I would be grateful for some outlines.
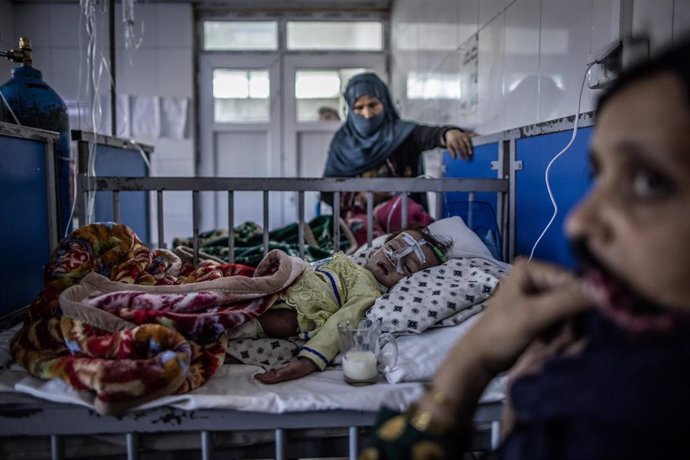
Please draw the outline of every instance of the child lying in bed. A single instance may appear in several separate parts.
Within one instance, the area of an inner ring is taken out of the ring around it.
[[[255,377],[263,383],[272,384],[303,377],[317,370],[323,370],[339,351],[337,336],[337,323],[343,320],[361,318],[368,307],[389,288],[408,275],[444,262],[450,243],[440,241],[432,235],[426,227],[419,227],[393,235],[383,247],[373,252],[364,267],[358,265],[342,253],[316,263],[283,293],[278,303],[256,320],[249,323],[230,337],[235,338],[248,336],[281,338],[298,337],[306,341],[299,351],[297,358],[284,367],[259,374]]]

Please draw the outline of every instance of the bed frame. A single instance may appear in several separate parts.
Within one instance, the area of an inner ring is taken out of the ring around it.
[[[281,459],[309,456],[347,456],[355,460],[363,439],[374,422],[376,411],[330,411],[272,414],[209,409],[189,411],[166,407],[142,411],[132,411],[121,417],[102,416],[87,408],[43,401],[27,395],[12,393],[0,393],[0,442],[7,443],[9,438],[30,435],[29,442],[36,436],[50,437],[50,459],[65,459],[66,444],[72,436],[120,433],[124,437],[126,449],[116,458],[186,458],[182,452],[154,455],[140,450],[140,438],[153,433],[198,432],[198,452],[189,458],[210,459],[222,451],[225,458],[272,458]],[[496,192],[498,225],[502,231],[504,259],[509,260],[513,229],[511,187],[502,165],[498,166],[497,179],[359,179],[236,178],[130,177],[92,177],[86,169],[89,152],[97,145],[118,146],[129,149],[133,147],[129,142],[108,137],[79,135],[75,138],[78,146],[80,168],[77,180],[79,223],[87,222],[86,205],[90,192],[111,190],[114,221],[121,220],[121,194],[134,191],[147,193],[156,204],[158,247],[165,247],[163,216],[165,191],[187,191],[193,195],[193,244],[195,263],[199,258],[200,204],[200,191],[224,192],[228,194],[228,230],[235,227],[233,207],[236,192],[251,191],[263,194],[263,228],[269,228],[269,194],[276,192],[297,192],[298,198],[299,243],[303,249],[305,218],[305,192],[334,192],[334,215],[339,215],[339,193],[351,191],[366,191],[368,198],[368,217],[370,230],[373,211],[373,193],[384,191],[401,193],[404,201],[412,192],[468,192],[471,200],[476,192]],[[501,403],[481,404],[475,416],[478,433],[475,444],[477,450],[489,450],[497,445],[499,439]],[[273,443],[251,446],[251,452],[246,448],[221,448],[217,442],[221,432],[268,430],[273,432]],[[335,437],[323,437],[323,433],[311,438],[290,439],[293,432],[311,429],[324,430]],[[340,229],[336,219],[334,227],[334,241],[338,242]],[[229,242],[230,255],[234,252],[234,239],[231,232]],[[402,224],[407,224],[406,206],[402,206]],[[268,232],[264,232],[264,252],[268,250]],[[367,236],[370,243],[372,239],[371,229]]]
[[[186,452],[189,457],[180,455],[172,458],[200,458],[204,460],[215,458],[274,458],[279,460],[291,458],[320,456],[325,457],[348,457],[355,460],[376,417],[376,412],[352,411],[328,411],[273,414],[208,409],[189,411],[166,407],[130,412],[120,417],[102,416],[85,407],[43,401],[26,395],[0,394],[0,424],[3,438],[28,435],[50,437],[52,460],[65,458],[65,450],[69,437],[78,435],[115,434],[122,435],[128,460],[157,457],[140,452],[140,438],[154,433],[198,432],[197,452]],[[473,449],[486,452],[498,444],[502,403],[481,404],[475,414],[476,432]],[[222,447],[213,445],[223,432],[264,431],[273,432],[273,441],[242,447]],[[318,430],[318,432],[304,434],[304,430]]]

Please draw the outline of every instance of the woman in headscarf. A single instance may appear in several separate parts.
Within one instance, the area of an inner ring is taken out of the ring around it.
[[[421,154],[425,151],[437,148],[446,148],[453,158],[460,157],[468,161],[472,155],[471,133],[454,126],[433,126],[423,125],[401,119],[393,103],[387,86],[375,73],[362,73],[351,78],[343,94],[349,109],[345,123],[335,134],[331,143],[324,173],[324,177],[415,177],[425,174]],[[366,194],[346,193],[341,195],[341,216],[345,217],[359,243],[366,241]],[[425,210],[426,202],[423,196],[413,196],[409,202],[408,217],[411,224],[428,225],[432,220]],[[376,194],[375,202],[387,217],[393,210],[390,202],[387,207],[384,202],[390,199],[390,194]],[[397,229],[389,228],[385,219],[374,231],[374,236],[385,231],[389,232]],[[329,202],[330,197],[323,196]]]

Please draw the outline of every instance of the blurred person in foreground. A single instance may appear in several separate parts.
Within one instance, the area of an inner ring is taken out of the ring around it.
[[[508,369],[509,393],[503,425],[505,437],[492,457],[513,460],[558,459],[623,459],[690,458],[688,415],[690,409],[690,134],[690,44],[686,41],[643,65],[622,74],[598,102],[597,125],[590,152],[594,183],[590,193],[567,218],[566,231],[582,267],[577,274],[542,262],[518,261],[476,324],[452,350],[417,403],[402,415],[383,409],[370,446],[362,452],[361,459],[425,458],[432,459],[455,458],[471,445],[472,418],[479,399],[489,380]]]

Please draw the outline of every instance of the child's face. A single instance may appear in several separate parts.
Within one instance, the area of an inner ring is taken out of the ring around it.
[[[651,321],[649,315],[642,318],[632,306],[634,298],[645,298],[668,311],[679,310],[690,312],[690,111],[688,98],[678,77],[666,72],[632,84],[612,98],[601,111],[591,153],[595,184],[588,196],[570,215],[566,224],[567,233],[571,238],[584,240],[587,249],[602,267],[588,270],[584,276],[589,281],[598,304],[618,322],[631,329],[644,329],[643,321]]]
[[[440,261],[431,246],[426,243],[419,243],[424,241],[421,235],[414,231],[407,231],[397,236],[372,253],[367,262],[366,267],[381,284],[389,288],[405,277],[420,270],[438,265]],[[385,252],[401,254],[412,248],[409,253],[396,260],[396,256],[392,257]],[[415,243],[409,242],[410,236]],[[422,253],[420,258],[419,251]]]

